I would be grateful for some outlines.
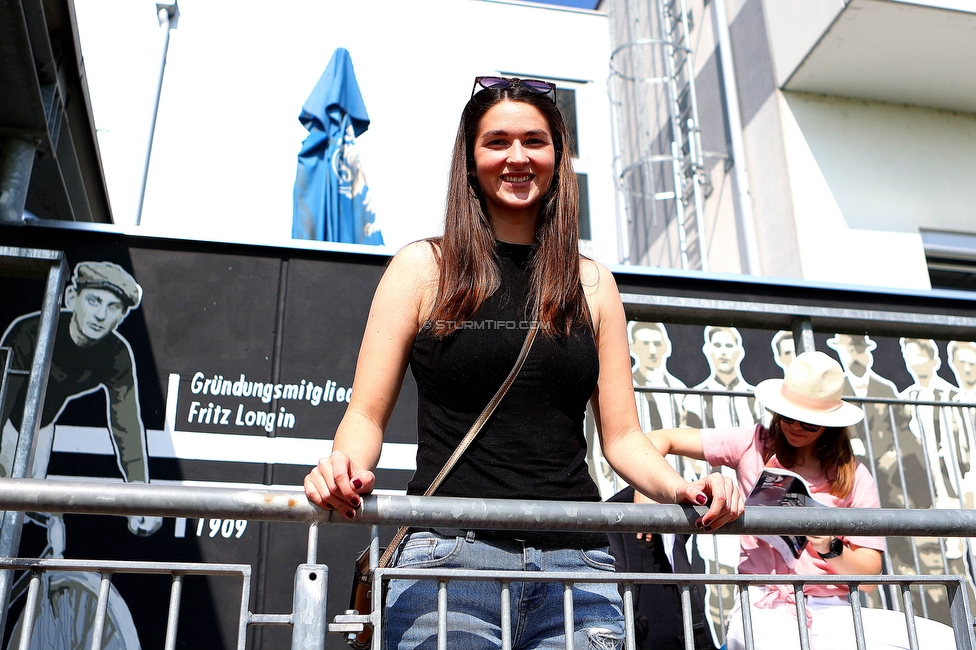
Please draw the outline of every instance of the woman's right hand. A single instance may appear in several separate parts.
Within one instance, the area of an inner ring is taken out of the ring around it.
[[[376,480],[372,471],[362,469],[343,452],[337,450],[327,457],[320,459],[316,467],[305,477],[304,486],[306,495],[312,503],[326,510],[335,510],[348,519],[354,519],[361,502],[360,495],[371,493]]]

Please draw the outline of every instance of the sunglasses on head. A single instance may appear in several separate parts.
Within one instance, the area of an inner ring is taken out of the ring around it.
[[[797,422],[803,430],[810,432],[814,432],[818,431],[822,426],[796,420],[785,416],[780,413],[780,420],[785,423],[791,425]]]
[[[494,89],[501,90],[512,87],[521,86],[532,92],[539,94],[549,96],[551,92],[551,99],[555,101],[556,84],[550,82],[534,79],[522,79],[515,77],[510,78],[489,76],[480,76],[475,78],[475,80],[472,91],[472,97],[479,91],[479,86],[483,89]]]

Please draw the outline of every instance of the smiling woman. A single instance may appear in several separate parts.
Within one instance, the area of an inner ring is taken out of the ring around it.
[[[474,150],[474,157],[478,183],[482,191],[486,209],[495,227],[495,236],[504,241],[532,244],[534,240],[534,224],[541,199],[549,189],[555,166],[555,155],[552,136],[544,117],[536,108],[524,103],[504,101],[488,110],[482,118]],[[527,220],[533,225],[533,229],[522,228],[520,223]],[[518,241],[519,236],[528,241]]]
[[[660,502],[713,503],[697,524],[712,529],[741,515],[742,499],[731,480],[715,475],[687,484],[646,439],[637,421],[624,312],[612,275],[604,267],[579,255],[578,191],[564,122],[548,82],[481,76],[463,113],[453,152],[444,236],[407,246],[395,256],[376,291],[358,361],[352,399],[335,437],[332,456],[321,459],[305,480],[306,495],[315,503],[354,519],[363,494],[371,492],[385,428],[408,364],[418,384],[418,468],[407,489],[410,495],[426,495],[433,484],[437,496],[594,501],[601,499],[587,468],[583,420],[588,400],[593,406],[606,459],[621,476]],[[398,567],[548,571],[613,571],[606,534],[414,529],[390,553]],[[563,584],[518,581],[510,584],[512,648],[566,648],[568,627],[578,648],[617,648],[624,635],[620,597],[614,584],[575,584],[573,590],[575,622],[563,622]],[[384,647],[403,650],[431,646],[438,633],[436,581],[391,580],[387,593]],[[452,583],[447,602],[450,647],[502,648],[501,584]],[[449,473],[441,472],[514,367],[520,349],[529,351],[508,390]]]

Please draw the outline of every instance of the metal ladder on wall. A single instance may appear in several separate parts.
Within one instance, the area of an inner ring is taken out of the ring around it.
[[[624,41],[611,54],[611,95],[618,151],[615,160],[617,187],[622,206],[620,261],[708,271],[708,260],[703,211],[704,200],[712,191],[704,163],[695,86],[694,53],[690,45],[692,17],[685,0],[616,0],[610,7],[616,37]],[[660,252],[651,256],[650,251],[663,236]],[[670,246],[671,239],[676,239],[676,251]]]

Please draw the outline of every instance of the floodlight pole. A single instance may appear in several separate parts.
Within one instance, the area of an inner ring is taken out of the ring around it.
[[[148,134],[148,138],[140,180],[135,199],[134,222],[136,226],[140,225],[149,167],[161,91],[169,44],[170,30],[177,27],[179,15],[177,0],[173,0],[172,4],[156,3],[161,39],[161,52],[157,80],[155,86],[152,111]]]

